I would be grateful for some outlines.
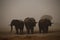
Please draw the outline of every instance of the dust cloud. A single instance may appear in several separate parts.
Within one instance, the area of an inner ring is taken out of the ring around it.
[[[60,17],[59,4],[60,6],[59,2],[60,4],[59,0],[0,0],[1,2],[1,7],[0,11],[1,9],[0,18],[0,30],[1,32],[4,31],[2,32],[6,31],[10,31],[10,25],[9,25],[12,19],[16,19],[23,20],[27,17],[34,17],[38,23],[39,20],[39,18],[40,20],[43,15],[51,15],[53,17],[52,22],[54,23],[50,28],[49,26],[49,30],[59,30],[60,29],[59,25],[60,27],[60,19],[59,15]],[[35,28],[35,31],[39,30],[38,29],[38,24],[37,24]]]

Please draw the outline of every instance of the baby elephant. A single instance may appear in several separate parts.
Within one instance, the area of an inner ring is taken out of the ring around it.
[[[13,29],[13,25],[15,27],[16,33],[17,34],[18,34],[18,30],[20,30],[21,35],[23,32],[24,26],[24,22],[22,20],[18,20],[14,19],[15,20],[12,20],[10,25],[11,27],[11,33]]]

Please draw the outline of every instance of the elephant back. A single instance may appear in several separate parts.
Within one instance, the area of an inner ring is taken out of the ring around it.
[[[30,18],[30,21],[33,26],[36,26],[36,22],[34,18]]]
[[[24,25],[24,22],[22,20],[18,20],[14,19],[15,20],[12,20],[10,25],[13,26],[20,26]]]
[[[41,19],[40,21],[39,19],[39,25],[42,26],[40,25],[45,26],[51,26],[51,21],[47,19]]]
[[[35,26],[36,24],[36,22],[34,18],[31,18],[27,17],[26,19],[25,17],[24,23],[25,21],[25,25],[31,26]]]

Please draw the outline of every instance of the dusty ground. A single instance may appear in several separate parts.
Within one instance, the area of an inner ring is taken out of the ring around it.
[[[31,34],[29,34],[17,35],[13,33],[0,33],[0,40],[60,40],[60,31],[53,31],[55,32],[50,32],[46,34],[42,34],[41,32],[41,34],[36,32],[37,33]]]

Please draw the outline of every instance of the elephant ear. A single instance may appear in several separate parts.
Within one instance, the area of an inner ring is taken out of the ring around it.
[[[40,18],[43,19],[47,19],[52,20],[54,18],[52,16],[48,15],[44,15]]]

